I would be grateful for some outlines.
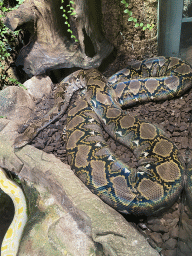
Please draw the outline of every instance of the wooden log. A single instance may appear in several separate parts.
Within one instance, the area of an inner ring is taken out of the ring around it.
[[[73,4],[76,14],[75,16],[68,15],[68,19],[71,26],[71,29],[78,40],[78,43],[71,37],[71,33],[67,32],[68,26],[64,24],[66,20],[62,16],[63,13],[60,7],[62,5],[60,0],[26,0],[19,8],[8,13],[4,23],[11,29],[14,30],[19,27],[24,27],[25,29],[30,31],[31,36],[29,42],[21,50],[16,61],[16,66],[22,66],[27,74],[32,75],[36,75],[44,73],[48,70],[54,70],[52,69],[77,67],[86,69],[99,67],[103,59],[104,59],[112,52],[113,47],[105,38],[102,32],[101,25],[102,16],[101,11],[100,1],[92,0],[73,0],[74,4]],[[65,0],[64,6],[67,10],[67,5],[69,1]]]

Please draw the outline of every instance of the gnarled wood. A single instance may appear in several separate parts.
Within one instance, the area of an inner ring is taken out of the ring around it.
[[[69,17],[70,22],[73,33],[79,41],[77,44],[70,36],[71,34],[67,32],[68,27],[64,24],[65,20],[62,16],[62,10],[60,10],[61,2],[60,0],[26,0],[18,9],[8,13],[5,23],[10,29],[14,30],[20,26],[25,24],[25,28],[31,32],[31,37],[29,43],[24,47],[22,49],[17,59],[16,64],[18,66],[23,66],[26,73],[30,75],[35,75],[43,73],[47,70],[62,68],[78,67],[87,69],[99,66],[104,58],[105,58],[110,54],[114,47],[105,39],[101,29],[101,13],[99,1],[93,0],[74,0],[74,4],[73,6],[77,15]],[[67,8],[68,1],[65,1],[65,5],[64,8]]]

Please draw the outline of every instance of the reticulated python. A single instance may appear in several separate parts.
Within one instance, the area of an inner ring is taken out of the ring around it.
[[[65,131],[67,143],[67,151],[69,163],[77,176],[85,183],[88,188],[96,194],[104,201],[119,211],[126,213],[133,213],[139,215],[143,214],[150,215],[158,212],[171,205],[178,197],[184,185],[184,164],[176,146],[172,143],[161,129],[150,123],[139,119],[122,110],[121,106],[130,106],[138,102],[143,102],[151,100],[160,100],[170,98],[179,95],[191,87],[192,70],[190,65],[177,58],[172,58],[159,57],[142,61],[118,72],[107,80],[97,70],[77,71],[65,79],[59,88],[57,93],[55,107],[42,120],[35,123],[28,127],[25,132],[16,139],[15,144],[16,148],[22,147],[31,140],[39,131],[58,118],[65,112],[71,97],[72,93],[80,88],[85,88],[80,94],[81,98],[76,101],[68,113],[67,126]],[[102,135],[101,124],[109,135],[132,150],[137,158],[139,167],[136,169],[132,169],[117,158],[109,149]],[[58,111],[60,111],[56,117],[49,121],[50,116]],[[189,199],[191,195],[191,187],[188,186],[188,195]],[[8,243],[6,236],[3,244]]]

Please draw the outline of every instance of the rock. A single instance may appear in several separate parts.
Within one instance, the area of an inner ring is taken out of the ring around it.
[[[183,241],[187,241],[188,239],[188,235],[185,229],[186,228],[180,227],[179,232],[179,238]]]
[[[164,252],[163,253],[164,256],[178,256],[177,251],[177,249],[173,249],[175,250],[167,250]],[[181,256],[181,255],[180,254],[180,256]]]
[[[152,218],[148,220],[148,229],[149,227],[152,231],[157,232],[168,232],[168,228],[165,226],[165,222],[164,219],[162,219],[154,218],[155,219]]]
[[[188,138],[186,137],[180,137],[180,141],[181,141],[182,148],[185,148],[185,150],[188,146]]]
[[[173,132],[174,128],[174,126],[173,125],[169,125],[167,129],[171,132]]]
[[[164,241],[162,239],[162,235],[159,233],[153,233],[152,232],[151,237],[155,242],[155,244],[156,242],[159,247],[162,243]]]
[[[191,251],[187,244],[188,243],[182,242],[184,241],[179,241],[178,244],[178,246],[181,252],[185,255],[190,255],[191,253]]]
[[[168,227],[167,227],[163,225],[160,225],[157,224],[153,225],[148,225],[148,226],[152,231],[157,232],[168,232]]]
[[[12,120],[16,123],[21,124],[27,120],[31,114],[32,110],[33,110],[35,105],[31,97],[28,93],[27,91],[20,87],[16,86],[11,86],[6,88],[0,92],[0,116],[6,117],[7,119]]]
[[[170,236],[173,238],[178,238],[179,232],[179,227],[177,226],[173,228],[170,232]]]
[[[172,250],[176,247],[177,241],[176,239],[171,238],[164,243],[164,247],[169,250]]]
[[[170,236],[169,235],[168,233],[164,233],[162,236],[162,239],[164,242],[168,240]]]
[[[50,94],[51,90],[52,81],[51,80],[49,76],[43,75],[37,75],[39,76],[34,76],[30,79],[26,81],[23,85],[28,89],[28,93],[34,97],[34,98],[39,99],[43,98],[43,96],[46,96]]]

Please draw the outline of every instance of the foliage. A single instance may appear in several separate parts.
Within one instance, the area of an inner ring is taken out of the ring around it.
[[[132,12],[128,7],[129,5],[130,4],[125,1],[127,0],[121,0],[121,3],[124,4],[125,8],[124,13],[128,14],[130,17],[128,19],[129,22],[134,22],[135,25],[133,26],[138,27],[142,27],[143,31],[147,29],[152,30],[154,26],[154,24],[146,24],[145,26],[143,22],[141,22],[139,23],[137,19],[138,18],[136,18],[132,16]]]
[[[73,33],[71,29],[70,30],[70,25],[68,21],[68,17],[67,14],[70,14],[72,16],[76,15],[75,9],[74,9],[73,5],[75,4],[74,2],[70,0],[68,5],[65,6],[69,9],[68,10],[64,8],[63,4],[60,8],[61,9],[63,10],[63,15],[62,15],[65,19],[65,23],[68,27],[67,32],[69,32],[71,34],[71,38],[74,38],[76,43],[77,42],[79,41]],[[61,0],[61,3],[64,4],[64,0]]]
[[[0,86],[5,85],[16,84],[21,85],[16,79],[10,78],[7,77],[7,71],[9,68],[6,71],[5,66],[6,63],[9,67],[10,61],[11,52],[15,51],[15,46],[18,39],[18,37],[19,31],[12,32],[11,30],[6,27],[3,23],[3,18],[5,17],[6,13],[13,10],[18,8],[24,1],[25,0],[15,0],[17,1],[17,5],[13,8],[4,6],[4,1],[0,1],[0,11],[1,9],[0,16],[0,64],[0,71],[1,69],[0,76]]]

